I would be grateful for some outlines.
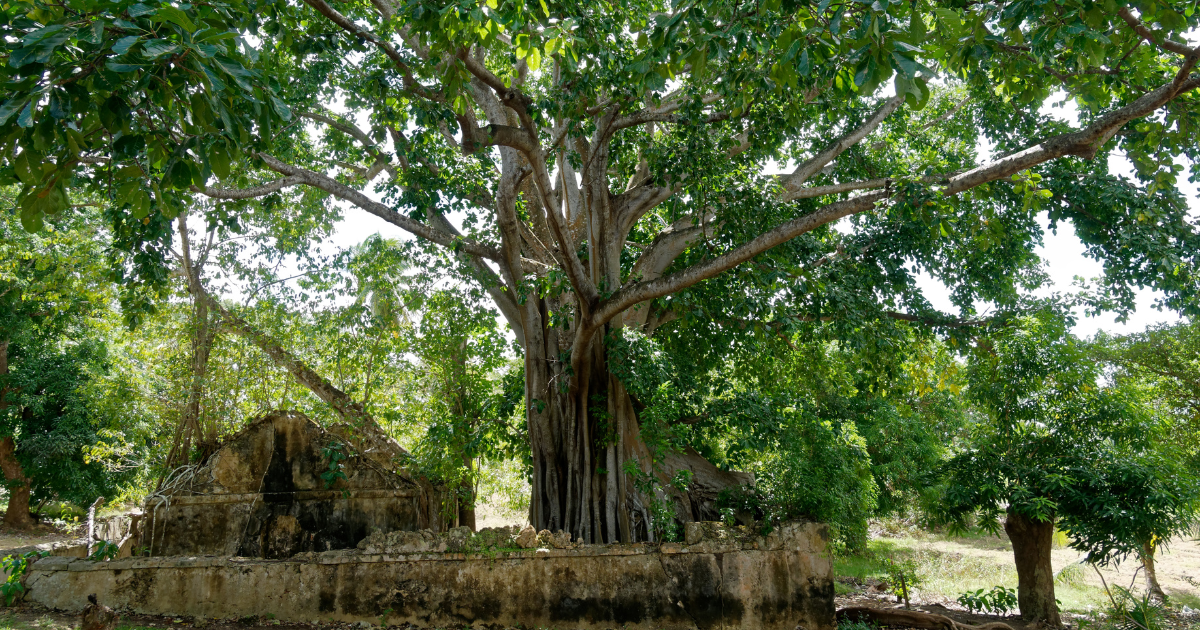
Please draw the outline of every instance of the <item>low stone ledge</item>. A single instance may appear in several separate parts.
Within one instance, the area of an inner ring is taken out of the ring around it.
[[[29,599],[54,609],[77,611],[87,605],[86,594],[95,593],[103,604],[130,613],[213,618],[235,618],[269,614],[282,621],[377,621],[385,614],[389,623],[410,623],[420,626],[540,626],[596,629],[617,627],[677,629],[722,628],[831,630],[835,627],[832,564],[825,550],[828,534],[825,525],[811,523],[786,525],[766,536],[712,524],[703,535],[692,532],[692,544],[574,545],[568,548],[472,549],[470,544],[459,545],[461,551],[397,553],[383,547],[301,554],[286,560],[208,556],[134,558],[106,561],[47,557],[32,564],[26,579]]]

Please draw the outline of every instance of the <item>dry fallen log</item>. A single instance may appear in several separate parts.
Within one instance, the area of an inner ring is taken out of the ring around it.
[[[979,625],[973,625],[957,622],[946,616],[910,610],[875,608],[869,607],[851,607],[838,610],[835,618],[840,622],[844,620],[866,622],[876,626],[915,628],[923,630],[1014,630],[1010,625],[1000,622],[991,622]]]

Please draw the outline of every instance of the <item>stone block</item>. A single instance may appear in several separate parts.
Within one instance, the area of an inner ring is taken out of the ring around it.
[[[762,549],[742,550],[743,543],[754,547],[756,532],[718,528],[706,531],[704,541],[685,547],[681,544],[588,545],[507,552],[493,555],[427,552],[400,556],[351,551],[304,554],[288,559],[167,557],[118,560],[106,563],[40,561],[31,566],[27,582],[29,600],[58,610],[81,611],[87,594],[96,593],[100,601],[123,613],[213,618],[234,618],[271,614],[283,622],[306,622],[317,619],[349,623],[375,622],[382,611],[390,609],[389,624],[425,627],[567,627],[589,630],[612,628],[679,630],[791,630],[798,625],[808,630],[835,630],[832,564],[825,550],[825,526],[810,524],[760,538]],[[426,545],[446,538],[414,532]],[[73,570],[76,564],[88,564],[92,570]],[[814,550],[810,554],[795,551],[801,546]]]

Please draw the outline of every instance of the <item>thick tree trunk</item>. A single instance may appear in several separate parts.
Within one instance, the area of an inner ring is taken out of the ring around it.
[[[1144,569],[1144,574],[1145,586],[1148,594],[1153,598],[1161,602],[1165,602],[1167,598],[1157,579],[1155,563],[1155,555],[1158,548],[1151,539],[1143,542],[1140,554]]]
[[[1053,571],[1051,561],[1051,555],[1054,521],[1036,521],[1010,509],[1005,524],[1005,530],[1012,544],[1018,577],[1018,603],[1023,620],[1041,621],[1053,628],[1062,627],[1055,596]]]
[[[30,497],[30,481],[24,474],[23,469],[15,454],[16,446],[12,435],[0,440],[0,467],[8,484],[9,496],[8,506],[4,519],[4,525],[9,528],[20,530],[28,530],[32,528],[34,523],[29,511]]]
[[[526,326],[526,370],[527,413],[534,468],[530,521],[537,529],[564,530],[588,543],[655,541],[673,529],[671,521],[683,522],[720,519],[715,503],[718,492],[727,487],[753,483],[749,474],[721,471],[691,449],[681,453],[655,452],[644,442],[634,402],[622,383],[610,372],[606,348],[598,337],[588,348],[579,373],[572,378],[569,365],[561,359],[574,340],[560,327],[543,326],[539,329]],[[671,481],[681,470],[691,471],[691,482],[684,492],[673,487]],[[540,313],[548,313],[554,307],[543,301]]]

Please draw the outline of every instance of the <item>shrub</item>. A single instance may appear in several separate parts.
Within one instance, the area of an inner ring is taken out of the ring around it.
[[[1000,586],[994,586],[990,591],[986,592],[982,589],[961,594],[956,601],[973,613],[990,611],[999,614],[1006,614],[1017,609],[1017,596],[1015,590]]]

